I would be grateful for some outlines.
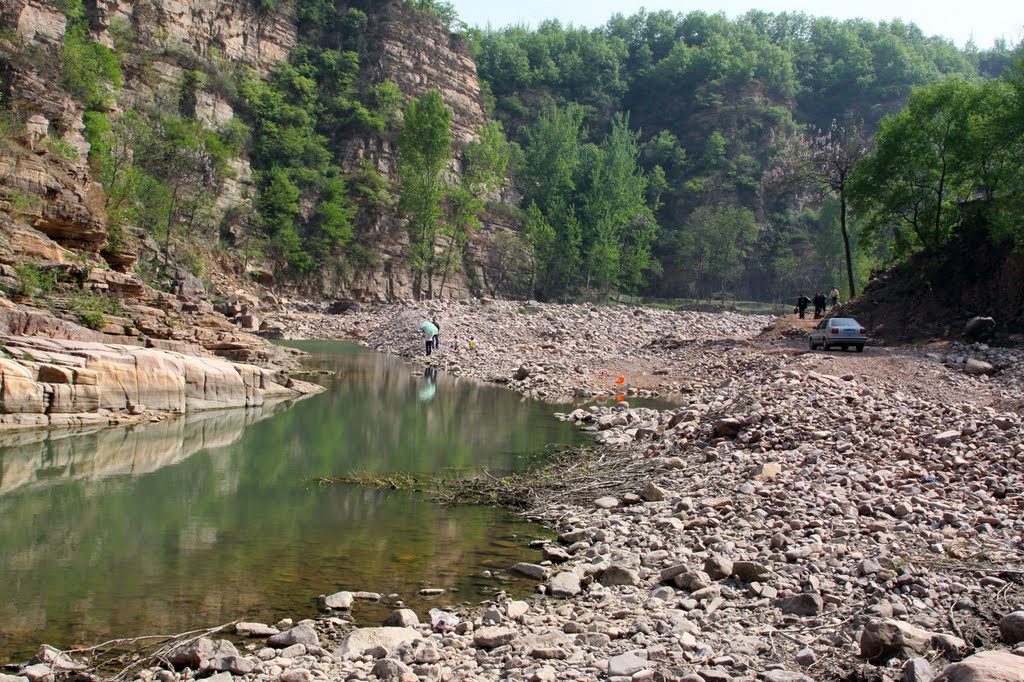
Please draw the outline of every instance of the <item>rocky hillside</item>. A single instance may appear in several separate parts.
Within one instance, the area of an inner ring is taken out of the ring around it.
[[[159,287],[224,298],[229,285],[261,286],[295,294],[299,280],[305,293],[380,301],[412,297],[412,278],[404,255],[408,239],[392,195],[397,173],[392,129],[347,123],[321,145],[333,158],[330,174],[340,174],[351,191],[353,243],[362,257],[330,256],[296,278],[286,271],[271,245],[261,242],[267,219],[257,182],[261,169],[251,149],[287,143],[260,142],[261,129],[253,98],[241,94],[250,82],[268,82],[297,49],[309,50],[313,42],[333,59],[358,61],[357,71],[338,75],[351,91],[342,106],[373,116],[378,85],[395,85],[402,100],[438,89],[452,113],[453,158],[448,172],[458,175],[462,149],[485,119],[475,67],[466,45],[435,18],[398,0],[382,3],[336,3],[336,17],[361,17],[359,30],[310,27],[309,2],[281,3],[272,9],[246,0],[189,0],[181,2],[86,0],[78,17],[58,0],[13,0],[0,9],[0,147],[0,207],[13,255],[59,263],[78,258],[125,273],[168,258],[185,266],[176,270],[150,266]],[[144,164],[138,124],[131,128],[132,112],[151,120],[145,133],[167,141],[170,114],[185,120],[187,131],[177,139],[205,138],[201,155],[159,176],[170,197],[165,219],[124,210],[117,177],[105,155],[130,168]],[[474,234],[465,250],[467,266],[449,276],[443,295],[460,298],[486,284],[487,272],[473,272],[472,263],[483,262],[487,243],[496,231],[516,228],[496,215]],[[299,201],[297,223],[315,223],[323,212],[305,193]],[[360,195],[355,186],[375,188]],[[161,223],[172,234],[160,235]],[[188,200],[199,208],[182,208]]]
[[[873,278],[860,297],[843,309],[870,328],[873,335],[895,342],[906,342],[967,335],[980,340],[996,339],[1000,341],[1019,344],[1024,338],[1024,256],[1009,244],[990,239],[985,232],[985,226],[967,226],[939,258],[919,256],[886,271]],[[978,328],[973,334],[968,334],[967,323],[977,317],[992,318],[995,326]]]

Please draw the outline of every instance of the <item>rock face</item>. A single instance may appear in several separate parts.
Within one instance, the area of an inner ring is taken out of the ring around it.
[[[294,3],[277,3],[273,9],[245,0],[98,0],[87,4],[92,38],[115,49],[129,36],[134,45],[145,51],[146,68],[124,68],[123,83],[117,94],[118,111],[166,107],[166,92],[178,90],[188,69],[245,67],[265,76],[288,57],[299,42]],[[83,106],[66,96],[55,72],[22,59],[0,58],[5,88],[17,93],[28,122],[18,140],[5,140],[0,159],[0,201],[19,196],[18,220],[55,240],[62,247],[103,256],[116,270],[129,271],[138,255],[129,248],[109,246],[104,188],[92,179],[87,159],[90,144],[84,139]],[[454,176],[462,171],[462,148],[486,119],[475,65],[465,40],[450,33],[431,13],[416,10],[400,0],[390,0],[366,6],[367,26],[360,40],[365,44],[361,77],[366,83],[395,82],[407,100],[437,88],[452,112],[454,155],[449,170]],[[338,280],[325,274],[323,281],[308,281],[305,288],[357,300],[382,301],[413,297],[413,278],[404,258],[408,241],[402,218],[393,209],[369,204],[360,207],[356,225],[361,241],[379,255],[376,264]],[[67,24],[59,0],[13,0],[0,9],[0,28],[12,31],[28,46],[57,62]],[[396,180],[396,149],[388,136],[361,136],[341,141],[339,155],[344,171],[359,171],[366,163],[391,182]],[[254,191],[248,157],[230,159],[233,172],[220,189],[215,211],[217,219],[228,217],[247,204]],[[488,285],[487,253],[496,233],[519,230],[517,222],[493,214],[471,238],[466,253],[481,267],[478,276],[484,287]],[[214,86],[199,87],[194,94],[194,116],[211,127],[223,126],[237,116],[230,103]],[[439,274],[432,284],[432,290],[447,298],[466,298],[470,293],[467,276],[460,270],[443,281]],[[57,138],[79,152],[72,159],[61,158],[44,143]],[[514,196],[492,198],[512,202]]]
[[[321,390],[314,386],[286,379],[279,373],[252,365],[233,363],[214,357],[201,357],[168,351],[83,341],[71,341],[34,337],[2,336],[0,345],[12,359],[0,358],[0,423],[34,426],[53,425],[62,426],[105,421],[111,412],[141,413],[148,410],[169,413],[180,413],[191,410],[260,406],[268,398],[296,396]]]

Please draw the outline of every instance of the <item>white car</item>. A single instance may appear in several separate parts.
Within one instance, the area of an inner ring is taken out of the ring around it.
[[[812,351],[820,346],[827,351],[834,347],[838,346],[844,351],[851,347],[855,347],[857,352],[862,352],[868,340],[866,330],[854,318],[830,318],[823,320],[809,333],[809,346]]]

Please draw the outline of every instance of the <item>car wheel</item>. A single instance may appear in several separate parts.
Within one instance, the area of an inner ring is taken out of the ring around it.
[[[823,342],[822,345],[823,350],[827,352],[831,350],[831,345],[827,342]]]
[[[812,338],[808,338],[809,349],[813,351],[817,348],[817,347]]]
[[[860,344],[856,346],[856,352],[861,353],[864,351],[864,345],[862,344]]]

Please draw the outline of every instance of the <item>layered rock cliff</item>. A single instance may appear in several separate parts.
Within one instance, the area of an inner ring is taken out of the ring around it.
[[[112,268],[127,272],[133,268],[140,244],[132,239],[110,249],[104,189],[91,174],[87,158],[89,147],[83,136],[83,104],[64,94],[59,67],[67,23],[58,0],[12,0],[0,12],[0,72],[5,103],[14,109],[16,123],[0,141],[0,210],[13,218],[13,224],[26,226],[53,239],[62,249],[102,255]],[[269,11],[248,0],[85,0],[91,39],[117,50],[130,45],[112,112],[164,107],[168,93],[176,94],[187,71],[198,68],[229,70],[244,66],[266,76],[301,43],[292,2]],[[450,170],[455,175],[461,170],[460,146],[473,138],[485,118],[474,62],[463,40],[449,33],[437,19],[398,0],[368,5],[360,79],[369,84],[393,81],[407,99],[438,88],[452,112],[452,130],[456,151]],[[376,255],[358,268],[326,268],[299,281],[282,277],[266,262],[258,267],[263,282],[278,291],[377,301],[412,298],[412,274],[406,261],[407,238],[403,219],[392,206],[360,204],[356,222],[357,240]],[[387,181],[396,181],[394,140],[388,135],[356,136],[334,142],[344,172],[355,172],[367,162]],[[244,154],[231,162],[232,173],[220,188],[216,206],[223,234],[229,235],[255,193],[248,159]],[[194,116],[211,127],[224,126],[239,114],[221,91],[200,82],[194,94]],[[457,272],[449,276],[442,295],[460,298],[483,291],[478,283],[472,292],[468,278],[488,274]],[[472,237],[466,251],[480,263],[498,227],[485,217],[483,228]],[[240,258],[223,263],[227,270],[245,270]],[[53,140],[59,141],[65,153],[56,154]]]

